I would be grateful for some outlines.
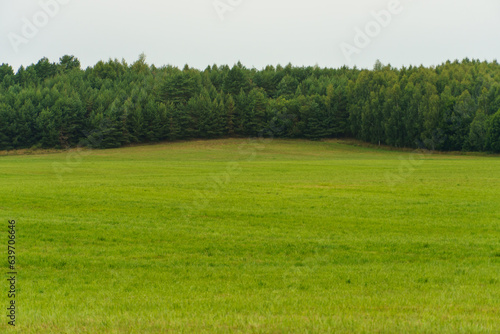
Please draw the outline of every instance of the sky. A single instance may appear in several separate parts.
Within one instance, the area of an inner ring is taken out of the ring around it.
[[[201,69],[213,64],[233,64],[240,61],[247,67],[260,69],[269,65],[315,66],[336,68],[346,65],[350,67],[372,68],[376,60],[398,67],[413,65],[435,66],[449,60],[468,58],[492,61],[500,57],[500,0],[238,0],[0,0],[0,63],[8,63],[15,69],[35,63],[44,56],[55,63],[64,55],[75,55],[81,62],[83,67],[92,66],[100,60],[119,59],[131,64],[143,53],[147,56],[147,62],[156,66],[171,65],[182,67],[186,64]]]

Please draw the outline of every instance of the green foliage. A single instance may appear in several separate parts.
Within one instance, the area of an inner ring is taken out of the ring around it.
[[[64,55],[56,65],[45,58],[25,68],[21,66],[16,74],[8,64],[0,65],[0,149],[39,147],[75,147],[81,143],[98,142],[98,147],[117,147],[123,144],[185,139],[256,136],[319,139],[351,136],[372,143],[403,147],[448,150],[491,150],[496,138],[487,135],[490,128],[488,120],[500,107],[500,64],[467,60],[445,63],[435,68],[413,67],[396,69],[377,62],[373,70],[341,69],[322,69],[318,67],[268,66],[264,70],[247,69],[239,62],[232,67],[212,65],[201,71],[185,66],[182,70],[171,66],[159,68],[146,64],[146,55],[142,54],[132,65],[117,60],[101,61],[83,71],[77,57]],[[107,124],[103,130],[99,124]]]
[[[468,141],[466,144],[466,149],[474,151],[484,151],[486,147],[487,134],[488,126],[488,118],[482,110],[478,110],[478,111],[473,121],[470,126],[469,136]]]
[[[59,62],[59,66],[63,72],[71,71],[71,70],[75,69],[79,70],[81,65],[79,60],[74,56],[64,55],[66,56],[61,57]]]
[[[195,81],[197,80],[196,74],[183,71],[177,71],[172,74],[168,76],[163,83],[160,89],[160,101],[164,103],[168,101],[172,102],[176,104],[181,104],[185,105],[200,89],[199,82]]]
[[[223,87],[225,92],[232,95],[237,95],[242,89],[244,92],[248,92],[250,87],[250,83],[247,76],[247,73],[240,63],[233,66],[224,79]]]
[[[4,64],[0,65],[0,82],[4,81],[4,79],[8,76],[13,76],[14,74],[14,72],[11,66],[7,64],[3,63]]]
[[[49,63],[51,62],[46,58],[42,58],[37,64],[33,66],[34,69],[38,78],[43,81],[44,80],[55,75],[57,71],[57,65],[53,63]]]
[[[488,149],[494,152],[499,153],[500,153],[500,108],[499,111],[491,117],[488,128],[487,137],[487,145]]]
[[[278,85],[277,90],[277,96],[283,96],[283,97],[288,99],[292,98],[297,90],[299,82],[293,77],[289,75],[286,75],[281,81]]]

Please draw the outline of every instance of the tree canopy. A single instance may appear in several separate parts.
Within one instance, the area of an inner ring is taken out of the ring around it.
[[[212,65],[202,71],[186,66],[182,69],[170,66],[158,68],[148,64],[143,54],[131,66],[124,61],[111,60],[83,69],[75,56],[65,55],[55,63],[46,58],[26,67],[21,66],[16,73],[9,64],[0,64],[0,150],[37,147],[64,148],[86,145],[102,148],[119,147],[125,144],[185,139],[249,136],[270,136],[286,138],[307,138],[313,140],[338,137],[354,137],[368,142],[399,147],[500,152],[500,65],[496,62],[481,62],[477,60],[449,61],[435,67],[405,67],[398,69],[377,62],[373,70],[342,67],[338,69],[311,67],[269,66],[261,70],[245,68],[240,62],[231,67]]]

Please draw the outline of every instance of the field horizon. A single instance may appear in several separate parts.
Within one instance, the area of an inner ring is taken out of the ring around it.
[[[51,152],[23,151],[0,156],[0,207],[5,227],[0,234],[7,246],[7,220],[15,219],[17,231],[17,326],[8,332],[33,333],[312,333],[403,333],[494,333],[500,331],[500,211],[500,159],[498,155],[402,150],[361,143],[350,139],[321,141],[244,138],[183,141],[100,150],[89,149]],[[9,330],[4,318],[0,331]],[[7,292],[2,301],[7,308]]]
[[[5,156],[28,155],[63,154],[78,151],[107,151],[115,149],[128,148],[136,148],[153,146],[157,146],[161,147],[167,145],[186,143],[203,142],[211,142],[237,140],[246,141],[265,141],[267,142],[276,140],[288,142],[302,142],[331,143],[349,146],[386,151],[406,153],[413,152],[426,152],[426,154],[453,155],[487,157],[500,157],[500,153],[488,152],[466,151],[442,151],[435,149],[422,148],[398,147],[383,144],[379,145],[371,143],[354,138],[349,137],[341,138],[325,138],[316,140],[312,140],[303,138],[288,138],[256,137],[224,137],[226,138],[198,139],[174,140],[176,141],[166,140],[158,142],[142,143],[133,143],[125,144],[118,148],[94,148],[83,145],[79,145],[75,147],[57,149],[53,148],[28,148],[5,150],[0,150],[0,157]]]

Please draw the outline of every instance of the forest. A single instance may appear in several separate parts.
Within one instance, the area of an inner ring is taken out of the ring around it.
[[[45,58],[27,67],[22,66],[16,71],[8,64],[0,65],[0,150],[31,148],[56,148],[63,149],[81,146],[97,148],[113,148],[135,143],[230,137],[249,137],[304,138],[312,140],[346,137],[401,148],[416,148],[446,151],[469,151],[500,152],[500,67],[497,61],[489,62],[469,59],[450,61],[434,67],[414,66],[397,68],[377,62],[372,70],[344,67],[336,69],[314,67],[268,66],[263,69],[247,68],[239,62],[233,66],[209,66],[203,71],[186,66],[182,69],[172,66],[157,67],[146,63],[143,53],[132,65],[118,60],[100,61],[92,67],[83,69],[77,57],[68,55],[61,57],[57,63]]]

